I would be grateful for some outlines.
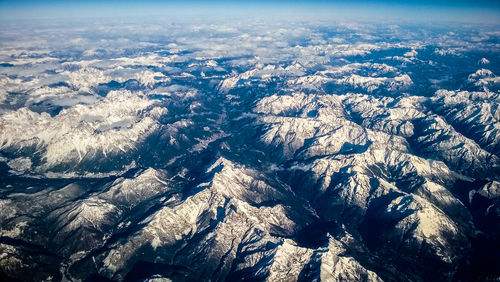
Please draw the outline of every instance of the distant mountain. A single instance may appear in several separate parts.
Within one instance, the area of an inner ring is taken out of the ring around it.
[[[500,77],[497,26],[464,25],[420,26],[366,23],[328,23],[316,21],[221,21],[202,19],[179,23],[154,18],[144,22],[130,18],[126,24],[99,20],[81,26],[74,21],[39,24],[16,24],[0,30],[0,281],[241,281],[478,281],[499,279],[500,202]]]

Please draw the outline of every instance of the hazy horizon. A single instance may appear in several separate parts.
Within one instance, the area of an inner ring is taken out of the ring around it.
[[[498,24],[500,17],[500,4],[495,1],[393,1],[389,0],[367,1],[237,1],[220,1],[184,1],[180,3],[176,1],[75,1],[68,3],[61,1],[50,1],[46,2],[32,1],[0,1],[0,15],[4,21],[46,19],[69,19],[95,17],[103,18],[124,17],[171,16],[188,16],[217,17],[221,16],[248,17],[274,17],[279,16],[286,17],[323,19],[330,20],[356,20],[361,21],[372,20],[390,22],[440,23],[447,22]]]

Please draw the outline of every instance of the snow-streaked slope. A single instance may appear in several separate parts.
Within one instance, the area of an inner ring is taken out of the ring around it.
[[[5,24],[0,31],[0,275],[0,280],[71,281],[105,280],[122,281],[408,281],[493,280],[498,277],[496,248],[499,236],[499,128],[498,33],[494,27],[469,25],[423,26],[355,22],[337,23],[302,18],[242,19],[169,18],[133,19],[96,19],[91,22]]]
[[[154,105],[154,101],[147,99],[142,95],[124,91],[113,91],[100,101],[90,105],[78,105],[72,108],[62,110],[59,114],[53,117],[46,113],[37,113],[24,108],[4,114],[0,118],[0,148],[13,154],[35,159],[40,158],[39,165],[33,168],[32,172],[41,173],[49,171],[60,165],[66,165],[75,166],[83,160],[93,159],[95,155],[99,153],[105,157],[113,157],[134,150],[138,144],[159,127],[157,119],[166,113],[165,109]]]
[[[306,202],[296,198],[290,189],[265,177],[260,173],[220,157],[206,172],[210,177],[210,182],[201,184],[195,188],[196,193],[181,202],[173,202],[164,206],[144,221],[145,226],[130,237],[113,245],[111,249],[96,259],[100,266],[99,273],[110,278],[120,280],[124,278],[122,271],[140,260],[150,260],[151,258],[142,254],[141,249],[163,253],[162,258],[157,258],[154,262],[172,265],[191,265],[188,272],[188,277],[200,277],[204,276],[223,279],[227,276],[245,238],[252,232],[267,234],[263,240],[280,241],[279,236],[291,236],[315,217],[311,209],[307,206]],[[290,201],[297,203],[292,211]]]
[[[368,241],[392,240],[405,250],[399,255],[413,256],[412,249],[419,245],[429,248],[424,260],[431,259],[439,261],[447,278],[454,271],[453,267],[462,256],[457,253],[472,229],[466,209],[448,190],[455,182],[466,178],[450,170],[446,164],[470,170],[492,170],[486,163],[473,160],[492,159],[479,148],[475,150],[474,143],[463,137],[457,141],[465,146],[450,150],[436,149],[439,154],[438,161],[415,156],[413,151],[416,145],[423,154],[428,140],[441,147],[446,146],[446,140],[439,139],[440,133],[433,137],[413,137],[417,134],[422,135],[421,130],[432,132],[430,127],[421,126],[421,120],[426,117],[425,98],[377,98],[366,95],[347,94],[342,96],[295,94],[291,96],[273,96],[261,99],[254,110],[262,115],[257,122],[265,124],[262,140],[268,144],[282,149],[281,153],[284,158],[295,160],[295,164],[282,173],[289,176],[292,183],[301,183],[293,187],[298,194],[311,200],[312,205],[323,219],[340,221],[349,220],[349,225],[361,228],[378,228],[362,221],[368,218],[372,221],[386,222],[383,231],[371,233],[367,230],[366,236],[373,236]],[[468,151],[469,157],[461,159],[462,162],[470,162],[470,166],[454,163],[457,159],[454,154],[457,149]],[[428,120],[439,120],[439,117],[429,117]],[[314,112],[314,117],[308,117],[310,112]]]

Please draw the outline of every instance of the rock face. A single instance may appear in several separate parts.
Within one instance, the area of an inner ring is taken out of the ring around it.
[[[329,25],[314,22],[290,23],[247,22],[174,25],[167,23],[132,22],[127,28],[120,25],[54,26],[71,40],[61,45],[53,43],[54,30],[49,26],[31,31],[30,25],[11,26],[28,49],[8,40],[10,35],[0,28],[0,114],[0,280],[46,281],[240,281],[409,281],[494,280],[500,277],[498,246],[500,239],[500,82],[495,73],[499,73],[498,31],[476,26],[421,27]],[[44,47],[32,46],[35,37]]]

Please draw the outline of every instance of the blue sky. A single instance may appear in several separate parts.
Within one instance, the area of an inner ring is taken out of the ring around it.
[[[114,15],[151,15],[192,13],[206,15],[225,14],[246,15],[301,14],[322,17],[335,17],[349,19],[369,19],[393,21],[401,20],[435,22],[443,21],[500,23],[500,1],[481,0],[471,1],[464,0],[412,1],[378,0],[354,0],[350,1],[330,0],[291,1],[279,0],[269,1],[257,0],[253,1],[233,0],[202,1],[198,0],[174,1],[149,0],[145,1],[123,0],[108,0],[100,1],[94,0],[84,1],[80,0],[72,1],[51,0],[47,1],[24,0],[20,1],[0,0],[0,16],[7,18],[50,18],[84,16],[97,16],[106,17]]]

